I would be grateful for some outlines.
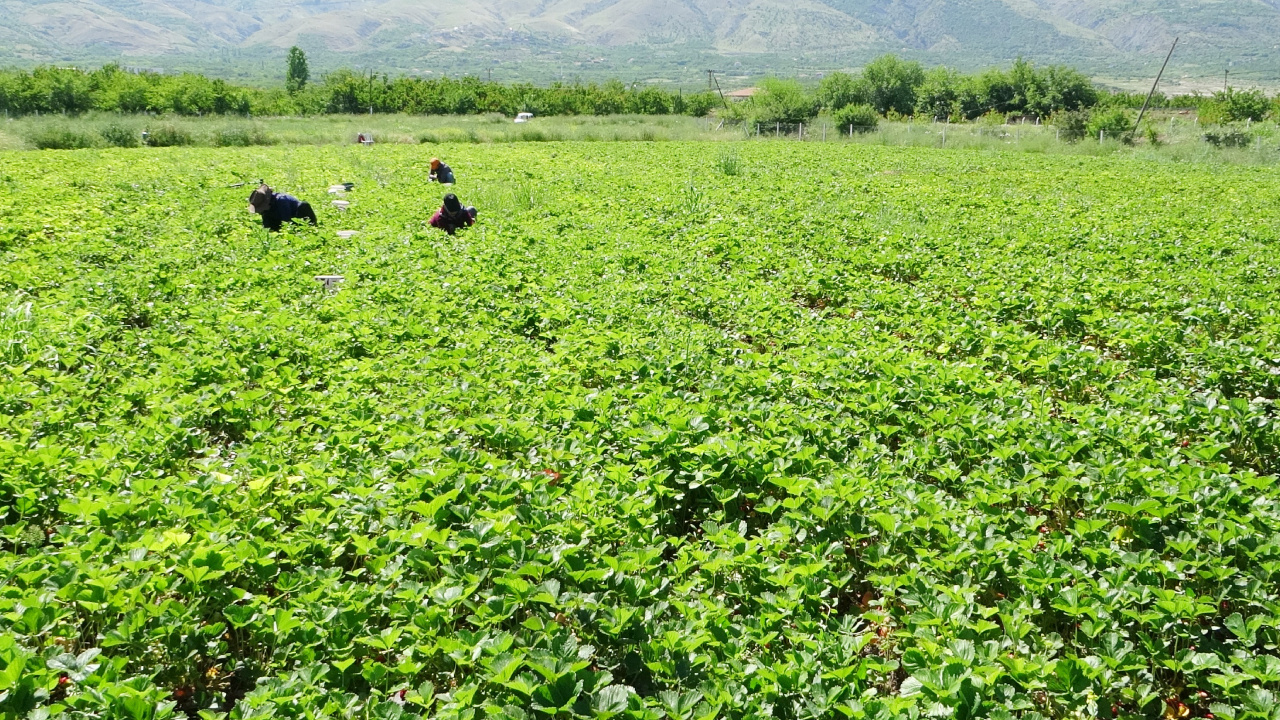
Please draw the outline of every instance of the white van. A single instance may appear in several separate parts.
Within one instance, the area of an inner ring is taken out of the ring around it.
[[[527,123],[533,118],[533,114],[528,112],[520,112],[516,117],[514,121],[516,123]]]

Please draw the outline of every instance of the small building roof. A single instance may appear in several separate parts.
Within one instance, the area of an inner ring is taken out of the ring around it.
[[[726,97],[736,99],[743,99],[750,98],[760,90],[755,87],[751,87],[733,91],[726,93]]]

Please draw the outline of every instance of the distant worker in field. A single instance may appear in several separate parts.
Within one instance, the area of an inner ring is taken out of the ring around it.
[[[430,161],[430,166],[429,181],[438,182],[442,184],[451,185],[455,184],[455,178],[452,169],[438,158],[433,157]]]
[[[364,143],[366,139],[363,133],[359,133],[357,137],[357,141],[356,139],[357,144],[362,144]]]
[[[473,225],[477,216],[477,208],[469,206],[464,207],[455,194],[450,193],[444,196],[442,207],[430,218],[429,224],[434,227],[445,231],[453,236],[458,229]]]
[[[310,204],[288,194],[275,192],[264,183],[251,193],[249,200],[250,210],[260,215],[264,227],[273,232],[279,232],[284,222],[293,222],[306,219],[311,225],[316,225],[318,221],[315,213]]]

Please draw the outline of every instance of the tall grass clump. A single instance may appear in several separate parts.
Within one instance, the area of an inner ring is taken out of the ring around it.
[[[722,152],[716,159],[715,166],[722,173],[727,176],[737,176],[741,174],[743,169],[741,158],[736,152],[730,151]]]
[[[233,127],[216,131],[212,137],[212,145],[216,147],[242,147],[268,145],[274,144],[273,139],[259,128]]]
[[[36,148],[44,150],[64,150],[88,148],[94,147],[97,143],[91,134],[77,131],[64,127],[49,127],[38,129],[29,135],[27,139]]]
[[[140,135],[130,128],[117,123],[112,123],[100,129],[99,134],[107,145],[114,147],[127,148],[135,148],[141,145]]]
[[[147,145],[155,147],[165,147],[190,146],[195,144],[194,136],[188,130],[172,125],[165,125],[150,131],[147,140]]]

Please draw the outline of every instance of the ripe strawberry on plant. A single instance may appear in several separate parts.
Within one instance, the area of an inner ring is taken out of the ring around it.
[[[1166,709],[1163,716],[1165,720],[1182,720],[1190,716],[1190,708],[1176,697],[1166,699]]]

